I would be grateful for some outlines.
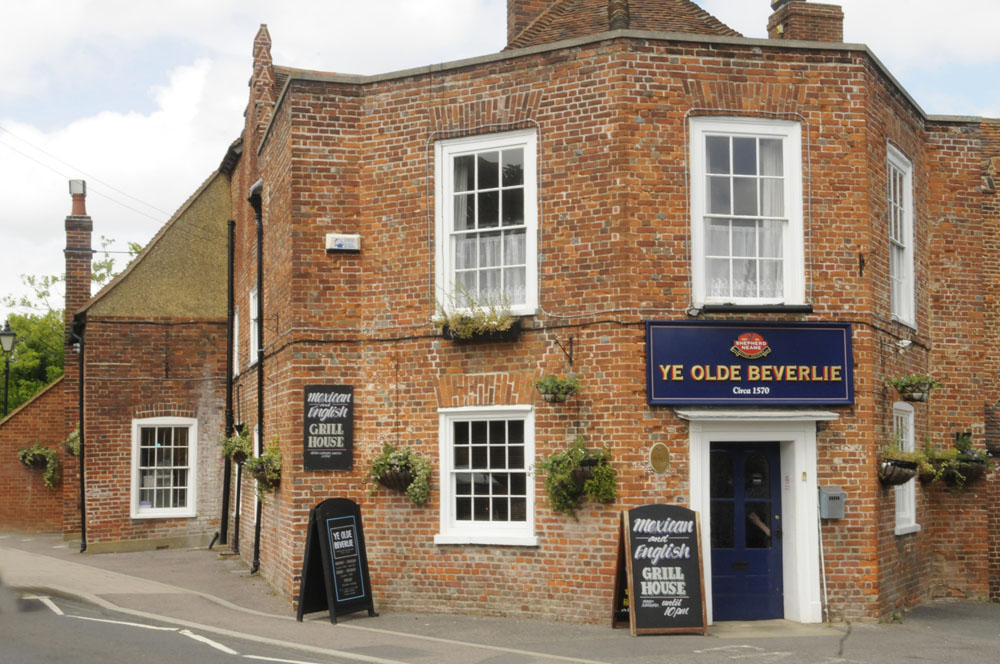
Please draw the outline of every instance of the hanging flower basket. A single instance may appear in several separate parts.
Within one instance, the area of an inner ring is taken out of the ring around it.
[[[949,486],[955,488],[960,488],[980,480],[985,476],[988,465],[984,462],[967,461],[951,464],[941,472],[941,479]]]
[[[894,486],[901,485],[914,478],[917,474],[918,464],[915,462],[889,459],[880,463],[878,474],[880,482],[885,486]]]
[[[888,380],[887,383],[896,390],[904,401],[915,402],[927,402],[931,390],[941,386],[941,383],[928,375],[911,373],[899,378]]]
[[[414,477],[413,473],[408,469],[402,469],[400,470],[386,470],[379,474],[377,478],[378,483],[387,488],[396,492],[405,493],[407,489],[413,481]]]

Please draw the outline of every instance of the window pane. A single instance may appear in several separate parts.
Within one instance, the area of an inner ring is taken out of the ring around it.
[[[471,519],[472,500],[468,497],[456,498],[456,520],[463,521],[470,521]]]
[[[173,445],[176,447],[186,447],[188,443],[188,429],[184,427],[175,427],[173,430]]]
[[[474,194],[461,194],[455,196],[454,209],[454,230],[459,231],[473,229],[475,226],[475,201]]]
[[[504,270],[504,293],[509,298],[510,304],[522,304],[526,301],[525,268],[520,266],[519,268],[511,268]]]
[[[490,497],[475,497],[473,500],[473,507],[474,511],[473,518],[476,521],[490,521]]]
[[[483,233],[479,235],[479,267],[496,267],[501,265],[501,233]]]
[[[156,432],[155,428],[148,428],[144,427],[140,429],[140,445],[146,447],[150,447],[155,445],[156,436]]]
[[[468,473],[457,473],[455,477],[456,479],[456,496],[469,496],[472,492],[472,475]]]
[[[730,193],[731,179],[727,177],[708,177],[708,198],[709,196],[708,209],[710,214],[716,214],[727,215],[732,213]]]
[[[776,179],[761,179],[761,215],[767,217],[784,217],[783,181]]]
[[[479,153],[477,161],[478,170],[477,189],[495,188],[499,187],[499,152],[493,151]]]
[[[480,287],[479,294],[482,301],[491,302],[495,302],[499,300],[502,292],[502,270],[498,269],[492,270],[485,270],[480,273]]]
[[[734,214],[746,216],[758,216],[757,195],[757,180],[753,178],[734,178],[733,182]]]
[[[519,225],[523,225],[524,221],[524,192],[522,188],[504,190],[502,194],[503,217],[502,222],[504,226]]]
[[[733,137],[733,173],[743,175],[757,175],[756,138]]]
[[[472,468],[483,469],[487,467],[487,446],[474,446],[472,449]]]
[[[478,193],[478,228],[494,228],[499,226],[499,191],[490,191]]]
[[[757,238],[756,234],[757,226],[756,222],[750,221],[740,221],[734,220],[732,223],[732,256],[751,257],[756,256],[757,250]]]
[[[180,469],[172,471],[172,486],[176,488],[182,488],[187,486],[187,469]]]
[[[733,269],[733,295],[736,297],[757,297],[757,262],[753,260],[739,259],[732,261]]]
[[[504,265],[524,265],[526,262],[525,231],[521,230],[519,231],[508,231],[504,233]]]
[[[707,284],[707,292],[709,296],[718,297],[730,296],[731,287],[730,261],[727,259],[712,258],[707,261],[706,266],[707,272],[706,276]]]
[[[511,473],[509,477],[510,479],[510,492],[512,496],[525,496],[527,489],[527,479],[525,473]]]
[[[748,498],[770,498],[770,470],[768,462],[766,458],[763,454],[755,453],[746,458],[744,470],[744,482],[745,496]]]
[[[454,164],[454,189],[456,192],[465,191],[471,191],[473,187],[474,161],[474,156],[470,155],[455,157]]]
[[[493,510],[492,517],[494,521],[506,521],[509,519],[508,506],[508,499],[505,497],[499,497],[497,498],[493,498],[492,502]]]
[[[454,449],[454,467],[460,469],[465,469],[470,467],[470,452],[468,446],[456,446]]]
[[[783,170],[782,139],[759,139],[760,161],[760,174],[768,176],[783,176]]]
[[[173,492],[173,502],[172,507],[179,508],[186,507],[186,499],[187,493],[186,489],[175,489]]]
[[[722,452],[712,452],[710,456],[710,494],[711,498],[733,498],[734,494],[733,474],[734,472],[732,459],[729,454]]]
[[[783,296],[783,263],[779,260],[762,260],[759,265],[760,269],[760,296],[767,298],[777,298]]]
[[[503,151],[503,166],[502,183],[503,187],[520,185],[524,184],[524,160],[522,148],[507,149]]]
[[[506,457],[506,447],[504,446],[491,445],[489,449],[490,464],[489,469],[503,469],[507,468]]]
[[[482,445],[488,443],[487,434],[487,422],[483,421],[474,421],[470,423],[471,431],[470,443],[478,445]]]
[[[511,498],[510,503],[510,521],[515,522],[522,522],[526,521],[526,516],[527,512],[526,505],[526,498]]]
[[[187,447],[182,447],[180,448],[175,448],[173,462],[176,467],[188,467],[188,451]]]
[[[783,258],[783,232],[784,226],[783,222],[771,221],[763,221],[758,224],[760,244],[759,245],[759,255],[763,257],[776,258]]]
[[[764,549],[771,548],[770,526],[771,521],[770,516],[771,509],[769,503],[761,502],[746,502],[745,507],[746,522],[745,527],[745,540],[747,548]]]
[[[524,447],[521,445],[513,445],[508,447],[508,467],[512,469],[523,468],[525,467]]]
[[[165,446],[169,446],[171,443],[171,430],[168,428],[157,428],[156,431],[156,444],[158,447]]]
[[[470,234],[460,235],[455,238],[456,245],[455,256],[456,269],[463,270],[477,267],[477,239],[476,235]]]
[[[730,171],[729,148],[729,138],[718,136],[707,136],[706,143],[707,169],[709,173],[722,174],[728,174]]]
[[[734,549],[735,538],[734,533],[734,508],[731,502],[713,502],[711,504],[711,545],[713,549]]]
[[[729,221],[725,220],[709,219],[706,224],[706,236],[707,254],[714,256],[728,256],[730,253],[729,240]]]
[[[511,420],[507,422],[508,438],[508,442],[512,445],[524,445],[524,421],[520,420]]]

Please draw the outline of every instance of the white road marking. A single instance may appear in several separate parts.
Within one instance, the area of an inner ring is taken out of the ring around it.
[[[84,616],[74,615],[69,615],[66,617],[83,620],[131,627],[135,627],[157,631],[169,631],[176,632],[180,629],[176,627],[166,627],[149,625],[124,621],[119,621],[106,619],[102,619]]]
[[[275,662],[281,664],[316,664],[313,662],[307,662],[299,660],[280,659],[253,655],[243,655],[244,658],[260,661]]]
[[[224,645],[202,636],[193,633],[188,630],[180,630],[179,634],[186,636],[192,639],[205,644],[224,653],[232,655],[239,655],[238,652]]]

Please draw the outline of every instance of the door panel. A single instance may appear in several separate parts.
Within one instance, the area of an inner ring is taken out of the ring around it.
[[[710,450],[711,536],[713,603],[713,620],[759,620],[783,617],[783,590],[781,540],[780,463],[778,443],[713,443]]]

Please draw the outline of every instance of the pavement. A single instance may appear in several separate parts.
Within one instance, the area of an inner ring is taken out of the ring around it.
[[[227,636],[291,648],[314,660],[326,658],[375,664],[540,664],[559,662],[586,664],[649,664],[668,661],[701,664],[785,662],[815,664],[879,662],[947,661],[952,664],[998,661],[1000,649],[1000,604],[965,602],[927,605],[907,613],[898,623],[879,625],[805,625],[788,621],[728,622],[711,625],[708,635],[668,635],[631,637],[628,630],[599,626],[455,615],[380,611],[378,618],[363,612],[338,616],[338,625],[332,625],[326,613],[310,614],[299,624],[291,607],[258,575],[250,575],[244,562],[224,549],[166,550],[129,553],[82,554],[59,535],[0,532],[0,581],[7,591],[72,599],[126,615],[223,637]]]

